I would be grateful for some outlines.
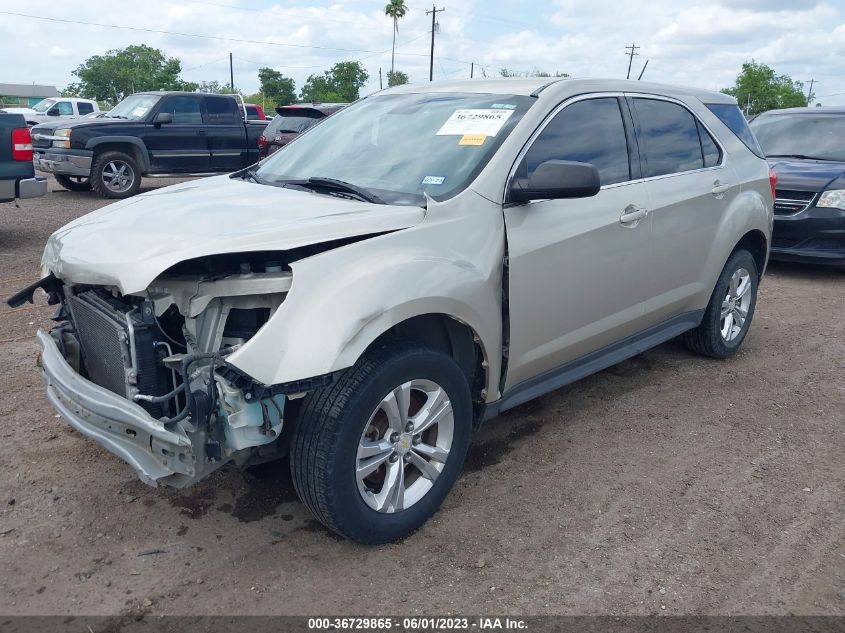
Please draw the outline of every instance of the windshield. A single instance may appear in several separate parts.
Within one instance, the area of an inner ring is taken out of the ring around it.
[[[52,106],[57,102],[53,99],[45,99],[32,106],[32,109],[37,112],[44,112],[48,110]]]
[[[386,202],[393,204],[422,204],[425,192],[437,200],[447,199],[462,191],[476,176],[534,101],[531,97],[507,95],[426,93],[422,94],[380,95],[366,98],[328,118],[265,160],[256,171],[259,180],[268,184],[283,184],[315,177],[339,180],[370,191]]]
[[[117,104],[113,109],[108,112],[107,116],[111,118],[118,118],[127,119],[135,121],[144,119],[161,97],[157,95],[151,95],[137,94],[127,97]]]
[[[845,161],[845,145],[842,141],[845,136],[845,114],[804,114],[759,116],[749,123],[767,157],[778,156],[794,156],[833,161]]]

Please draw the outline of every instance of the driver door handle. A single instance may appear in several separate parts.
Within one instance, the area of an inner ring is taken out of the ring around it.
[[[634,205],[628,205],[623,212],[620,218],[620,222],[623,224],[635,224],[647,216],[649,212],[648,209],[635,207]]]

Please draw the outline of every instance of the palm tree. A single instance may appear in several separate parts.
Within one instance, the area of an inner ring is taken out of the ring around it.
[[[393,42],[391,60],[391,74],[394,70],[395,50],[395,44],[396,34],[398,31],[398,21],[403,18],[404,18],[408,11],[408,7],[403,0],[389,0],[389,1],[385,8],[385,15],[393,19],[394,24],[393,35]]]

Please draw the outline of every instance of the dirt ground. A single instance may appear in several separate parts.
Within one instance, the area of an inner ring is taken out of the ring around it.
[[[191,490],[148,489],[124,463],[72,430],[50,409],[35,364],[34,329],[47,326],[51,307],[0,308],[0,614],[446,614],[845,614],[845,274],[808,267],[773,265],[762,286],[755,320],[741,354],[726,362],[701,359],[672,342],[503,415],[477,434],[464,473],[442,509],[422,530],[399,543],[374,549],[339,540],[317,524],[295,498],[285,462],[254,472],[221,471]],[[41,250],[48,235],[69,220],[106,203],[92,194],[69,193],[54,185],[46,198],[0,207],[0,294],[4,297],[37,277]],[[150,180],[147,187],[173,183]]]

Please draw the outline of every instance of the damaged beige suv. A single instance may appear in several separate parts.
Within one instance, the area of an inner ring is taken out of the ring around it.
[[[772,229],[773,181],[734,101],[722,94],[628,81],[530,79],[402,86],[375,94],[347,107],[250,170],[160,189],[102,208],[59,229],[45,246],[42,280],[9,300],[19,306],[41,287],[58,308],[54,330],[37,334],[48,398],[69,424],[127,462],[146,483],[187,487],[225,464],[243,467],[287,455],[298,495],[320,521],[343,536],[368,544],[396,540],[421,526],[439,507],[460,474],[472,430],[494,415],[680,335],[694,351],[721,359],[735,354],[749,330]]]

